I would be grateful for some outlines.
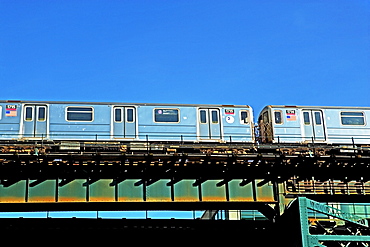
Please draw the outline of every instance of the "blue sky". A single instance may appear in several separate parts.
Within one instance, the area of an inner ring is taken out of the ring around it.
[[[215,0],[76,0],[72,1],[58,0],[49,1],[11,0],[0,0],[0,82],[2,86],[0,99],[79,101],[223,104],[247,104],[254,107],[256,114],[267,104],[370,106],[370,1],[364,0],[282,0],[278,1],[240,0],[223,1]]]
[[[94,0],[0,0],[0,99],[76,101],[127,102],[141,103],[248,104],[255,108],[255,116],[267,104],[306,105],[370,106],[370,0],[264,0]]]

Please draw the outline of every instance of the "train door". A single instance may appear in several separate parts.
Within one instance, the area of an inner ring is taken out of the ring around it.
[[[28,138],[44,138],[47,136],[48,126],[48,116],[47,105],[27,104],[28,105],[24,105],[23,112],[23,137]]]
[[[113,109],[113,131],[112,135],[114,139],[125,138],[134,139],[136,136],[136,112],[134,107],[115,106]]]
[[[326,138],[325,128],[324,124],[324,120],[322,111],[318,110],[303,110],[302,112],[303,116],[303,120],[304,132],[303,136],[306,141],[313,141],[311,140],[320,141],[324,141]]]
[[[199,135],[200,139],[205,140],[218,140],[222,139],[221,130],[220,112],[219,109],[207,108],[201,108],[198,110],[199,116]]]

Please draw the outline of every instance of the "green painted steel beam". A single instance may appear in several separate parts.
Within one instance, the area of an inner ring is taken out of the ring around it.
[[[358,216],[343,212],[343,211],[309,199],[303,197],[298,198],[299,208],[300,225],[302,242],[302,247],[320,247],[324,245],[319,242],[331,241],[344,242],[370,242],[370,236],[360,235],[311,235],[309,231],[309,225],[308,210],[313,210],[331,217],[343,220],[350,223],[358,225],[362,227],[368,227],[367,221]]]
[[[370,236],[358,235],[312,235],[308,237],[319,241],[336,241],[353,242],[370,242]]]

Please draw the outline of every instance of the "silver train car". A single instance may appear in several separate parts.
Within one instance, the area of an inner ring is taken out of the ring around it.
[[[205,105],[151,104],[111,103],[67,102],[0,101],[0,140],[47,140],[51,141],[68,140],[122,141],[172,141],[195,142],[254,142],[254,129],[252,108],[246,105],[237,106],[233,105]]]
[[[265,143],[313,143],[336,144],[370,144],[370,126],[368,122],[370,118],[370,107],[339,107],[317,106],[297,106],[269,105],[262,110],[258,117],[259,135],[260,142]]]

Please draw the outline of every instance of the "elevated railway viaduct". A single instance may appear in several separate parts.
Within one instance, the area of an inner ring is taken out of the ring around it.
[[[257,210],[265,216],[266,220],[262,221],[241,220],[237,221],[169,220],[112,220],[98,219],[94,220],[72,219],[1,219],[0,229],[6,232],[13,232],[27,229],[28,232],[44,230],[58,234],[56,229],[68,232],[76,232],[86,230],[108,234],[137,232],[163,234],[203,233],[205,229],[211,230],[215,233],[236,234],[247,234],[251,239],[259,237],[267,244],[271,241],[278,241],[284,234],[280,231],[283,227],[285,233],[304,229],[301,212],[293,209],[301,206],[290,206],[294,199],[303,197],[324,203],[368,203],[370,190],[370,149],[365,147],[334,147],[309,144],[304,146],[280,145],[224,144],[146,143],[131,145],[123,145],[97,142],[85,143],[82,149],[76,150],[73,143],[56,146],[52,143],[30,143],[3,143],[0,158],[0,211],[5,212],[48,211],[101,211],[144,210],[204,210],[203,219],[212,219],[218,210]],[[363,235],[370,234],[366,226],[354,227],[352,223],[344,224],[348,219],[332,220],[335,215],[331,215],[320,221],[309,218],[310,225],[305,229],[312,234],[314,228],[321,234],[328,234],[343,225],[351,231],[359,231]],[[291,246],[317,246],[316,242],[324,246],[331,246],[336,240],[301,243],[302,234],[296,234],[292,237]],[[355,244],[361,241],[347,242],[343,238],[341,243]],[[317,230],[318,224],[323,229]]]

